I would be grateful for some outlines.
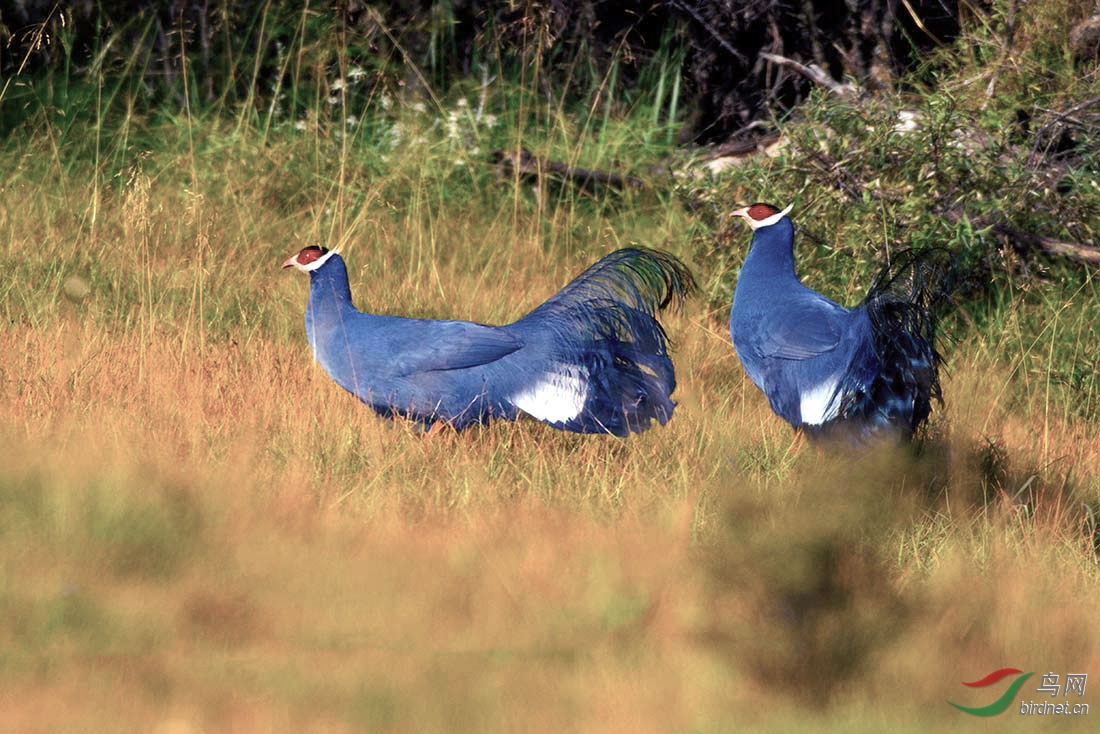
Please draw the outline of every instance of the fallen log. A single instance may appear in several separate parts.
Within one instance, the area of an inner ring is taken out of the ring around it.
[[[526,180],[540,180],[549,174],[571,181],[582,189],[597,184],[621,190],[646,188],[644,180],[631,175],[577,167],[572,165],[536,156],[526,149],[517,151],[496,150],[491,153],[490,157],[500,177],[519,177]]]
[[[1042,235],[1026,232],[998,223],[993,226],[993,231],[1010,240],[1020,249],[1037,249],[1048,255],[1068,258],[1085,264],[1100,265],[1100,248],[1080,243],[1056,239]]]

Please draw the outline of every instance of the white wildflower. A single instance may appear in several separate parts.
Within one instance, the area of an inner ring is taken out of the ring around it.
[[[922,117],[919,113],[907,110],[900,110],[897,115],[897,121],[895,125],[894,130],[899,133],[907,133],[914,132],[920,129]]]
[[[454,141],[458,139],[459,135],[459,128],[458,115],[454,110],[448,112],[445,125],[446,135],[449,140]]]

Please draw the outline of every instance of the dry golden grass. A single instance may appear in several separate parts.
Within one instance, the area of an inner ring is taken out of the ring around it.
[[[345,242],[357,302],[395,313],[501,321],[517,318],[601,254],[635,238],[674,249],[686,216],[634,201],[644,216],[610,213],[598,227],[555,209],[533,222],[508,202],[491,218],[454,210],[428,192],[406,210],[376,203],[331,224],[324,195],[291,214],[270,198],[280,182],[278,168],[245,179],[248,167],[220,189],[190,193],[140,177],[95,201],[96,223],[56,205],[73,191],[62,182],[0,219],[14,281],[3,290],[6,325],[0,329],[0,438],[7,449],[0,475],[0,719],[10,731],[395,731],[972,730],[975,721],[946,706],[944,698],[984,704],[958,685],[1000,667],[1100,674],[1099,568],[1085,528],[1084,504],[1100,497],[1100,450],[1088,422],[1073,422],[1036,380],[991,365],[1001,343],[979,336],[955,347],[937,436],[920,452],[832,457],[791,435],[740,371],[720,313],[707,313],[699,300],[665,322],[675,345],[679,406],[671,424],[628,439],[563,434],[528,420],[427,437],[405,422],[382,420],[344,393],[311,361],[300,323],[308,284],[277,265],[303,241]]]
[[[0,716],[13,730],[296,731],[547,729],[659,731],[777,726],[796,729],[824,726],[817,707],[829,700],[835,728],[961,728],[968,723],[941,701],[965,696],[957,684],[1005,664],[1070,672],[1100,668],[1100,638],[1094,633],[1098,573],[1065,518],[1051,517],[1045,497],[1031,522],[1010,502],[994,499],[986,510],[920,497],[926,474],[960,473],[940,484],[965,498],[974,477],[957,436],[998,431],[1010,453],[1045,463],[1024,423],[988,407],[998,384],[962,359],[948,385],[950,439],[940,467],[909,468],[904,457],[848,465],[793,441],[744,378],[715,324],[688,317],[671,319],[681,377],[680,406],[671,425],[628,440],[563,435],[528,421],[433,437],[371,415],[312,365],[304,345],[254,337],[246,348],[224,340],[185,350],[183,335],[119,333],[66,317],[45,328],[9,328],[0,333],[5,360],[4,579],[0,609],[5,648]],[[1096,445],[1054,421],[1051,438],[1076,464],[1075,482],[1096,487]],[[836,597],[821,607],[807,601],[805,625],[783,617],[798,587]]]

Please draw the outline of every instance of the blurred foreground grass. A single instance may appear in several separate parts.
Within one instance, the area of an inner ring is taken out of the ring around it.
[[[536,124],[495,96],[493,119],[465,101],[446,108],[396,101],[384,115],[351,123],[320,115],[265,126],[224,115],[155,121],[126,115],[83,130],[48,113],[0,151],[0,354],[0,729],[14,731],[308,731],[611,730],[972,731],[976,722],[943,702],[988,703],[960,685],[1001,667],[1100,675],[1100,580],[1095,513],[1100,506],[1096,354],[1100,352],[1100,293],[1095,275],[1059,267],[1017,283],[1007,274],[951,321],[946,401],[920,450],[844,456],[823,455],[788,432],[740,370],[725,329],[729,288],[750,234],[712,224],[727,203],[805,196],[798,254],[808,282],[849,303],[861,296],[882,236],[934,238],[940,225],[910,218],[920,199],[888,214],[881,201],[837,202],[803,178],[798,147],[720,182],[690,179],[677,196],[658,190],[587,195],[553,184],[537,190],[480,162],[491,147],[529,149],[594,168],[648,170],[670,151],[651,144],[653,115],[541,110]],[[278,266],[304,243],[343,246],[359,307],[411,316],[506,322],[534,307],[598,257],[631,241],[669,249],[694,263],[706,294],[665,322],[675,348],[679,407],[670,425],[627,440],[563,434],[527,420],[431,437],[362,408],[312,363],[301,327],[307,283]],[[1034,721],[1008,711],[996,730],[1085,730],[1082,720]],[[791,137],[810,140],[838,110],[825,106]],[[966,247],[988,236],[963,224],[948,233]]]
[[[244,232],[212,226],[202,259],[189,255],[204,226],[177,222],[171,206],[149,204],[149,215],[104,205],[101,220],[146,218],[157,239],[90,239],[97,258],[66,250],[59,230],[12,240],[8,321],[1,333],[5,460],[0,475],[0,716],[11,730],[291,731],[620,730],[967,730],[973,723],[942,700],[974,701],[958,685],[1004,665],[1065,672],[1096,670],[1100,649],[1094,621],[1100,587],[1086,510],[1100,495],[1100,452],[1091,423],[1050,399],[1041,379],[996,359],[1006,337],[978,335],[953,348],[946,407],[922,452],[850,457],[823,456],[790,435],[742,375],[718,314],[707,315],[698,300],[666,324],[675,342],[680,404],[670,425],[626,440],[561,434],[530,420],[427,438],[405,423],[380,420],[335,386],[311,360],[299,324],[307,285],[277,265],[298,244],[289,236],[251,251]],[[404,312],[501,320],[516,316],[568,279],[589,257],[545,254],[540,241],[519,231],[497,255],[473,222],[417,233],[445,256],[414,266],[401,222],[349,248],[356,298]],[[241,217],[204,195],[196,221]],[[495,277],[462,265],[466,250],[487,262]],[[83,297],[65,295],[72,275],[89,285]],[[596,230],[584,253],[615,246]],[[232,324],[219,322],[232,302],[242,304]]]

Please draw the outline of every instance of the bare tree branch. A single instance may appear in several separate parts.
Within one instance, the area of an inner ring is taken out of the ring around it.
[[[857,94],[854,87],[848,84],[838,82],[833,79],[822,69],[815,64],[806,65],[786,57],[762,51],[759,56],[770,62],[791,68],[827,90],[840,96],[851,98]]]
[[[742,53],[735,48],[709,23],[702,16],[696,9],[679,0],[670,0],[669,5],[688,14],[725,50],[743,64],[748,65],[748,58]]]

